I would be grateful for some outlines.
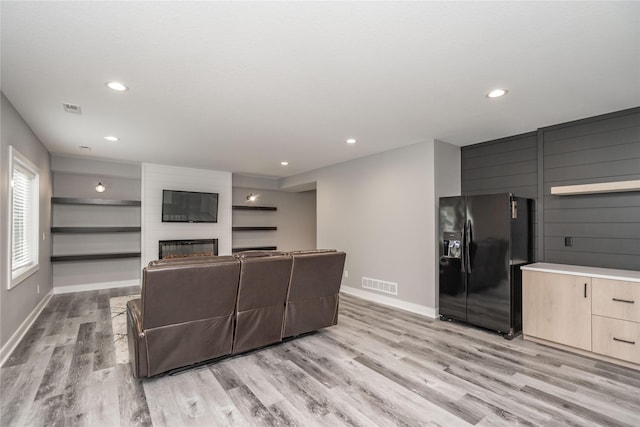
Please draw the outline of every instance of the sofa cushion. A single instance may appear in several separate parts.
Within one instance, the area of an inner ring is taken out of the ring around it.
[[[258,348],[276,342],[281,341],[284,318],[285,305],[291,271],[292,261],[291,256],[275,256],[253,257],[241,259],[241,266],[237,305],[236,329],[233,352],[236,353]]]
[[[218,257],[219,259],[204,263],[186,263],[148,267],[143,270],[142,308],[143,330],[173,324],[218,317],[233,314],[236,300],[240,267],[240,262],[230,257]]]
[[[339,299],[339,293],[346,254],[342,252],[332,251],[323,251],[319,252],[294,253],[285,320],[284,337],[294,336],[336,324]]]

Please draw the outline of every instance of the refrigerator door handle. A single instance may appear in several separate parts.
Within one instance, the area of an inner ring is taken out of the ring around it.
[[[466,242],[466,222],[463,226],[462,241],[462,246],[460,254],[461,258],[461,272],[466,273],[466,246],[465,248]]]
[[[472,273],[471,262],[471,253],[472,229],[472,225],[471,220],[467,220],[466,226],[465,247],[465,251],[466,269],[468,273]]]

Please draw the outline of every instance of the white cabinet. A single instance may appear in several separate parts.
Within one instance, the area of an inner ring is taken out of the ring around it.
[[[523,335],[526,339],[579,352],[640,369],[640,271],[616,270],[542,263],[538,263],[523,267]]]

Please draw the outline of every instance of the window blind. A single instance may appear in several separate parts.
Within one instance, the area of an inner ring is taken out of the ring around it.
[[[12,213],[12,240],[13,244],[12,253],[12,272],[33,264],[35,255],[34,246],[34,234],[36,228],[34,222],[35,197],[34,193],[36,185],[34,185],[35,175],[20,164],[15,164],[13,171],[12,193],[13,197],[12,204],[13,208]]]

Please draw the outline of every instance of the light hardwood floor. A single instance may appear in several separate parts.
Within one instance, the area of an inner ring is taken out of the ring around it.
[[[132,378],[129,366],[115,364],[109,304],[109,297],[133,293],[128,289],[55,295],[1,371],[1,426],[108,426],[147,425],[176,427],[184,425],[221,426],[235,425],[366,426],[463,426],[542,425],[565,426],[640,426],[640,372],[517,339],[508,342],[496,334],[467,326],[425,318],[343,294],[338,326],[274,346],[176,374],[138,381]]]

